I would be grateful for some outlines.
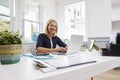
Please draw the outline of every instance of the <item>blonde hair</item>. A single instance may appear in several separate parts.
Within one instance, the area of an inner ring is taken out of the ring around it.
[[[52,36],[56,36],[56,35],[58,31],[58,26],[57,22],[53,19],[49,19],[47,22],[47,24],[45,28],[45,34],[48,35],[49,34],[48,29],[49,25],[53,22],[57,23],[56,24],[56,33]]]

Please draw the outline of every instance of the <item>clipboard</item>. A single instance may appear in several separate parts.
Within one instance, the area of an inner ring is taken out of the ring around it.
[[[91,40],[90,43],[89,49],[87,50],[92,51],[93,47],[94,43],[95,45],[95,40]]]
[[[91,42],[88,50],[91,51],[92,51],[93,47],[94,48],[98,51],[101,49],[95,44],[95,40],[91,40]]]

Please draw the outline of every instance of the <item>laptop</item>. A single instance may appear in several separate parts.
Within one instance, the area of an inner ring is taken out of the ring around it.
[[[71,37],[69,43],[66,45],[68,45],[68,49],[66,53],[58,52],[53,52],[53,54],[64,55],[66,55],[80,52],[80,48],[82,44],[84,36],[82,35],[71,35]]]

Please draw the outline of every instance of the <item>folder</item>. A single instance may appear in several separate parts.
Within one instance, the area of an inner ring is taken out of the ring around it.
[[[60,69],[70,67],[76,66],[80,65],[93,63],[98,62],[96,60],[82,59],[78,56],[68,56],[61,58],[57,58],[48,60],[44,60],[44,62],[48,64],[57,69]]]

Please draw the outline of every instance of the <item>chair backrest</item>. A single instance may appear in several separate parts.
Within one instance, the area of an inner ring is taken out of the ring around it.
[[[23,54],[29,53],[33,53],[37,52],[36,49],[36,44],[35,43],[33,44],[23,44]]]
[[[105,48],[101,50],[103,51],[102,54],[104,56],[118,56],[116,57],[120,56],[120,44],[112,44],[111,42],[110,47],[110,49]]]
[[[120,33],[117,33],[116,40],[116,44],[120,44]]]
[[[112,44],[110,45],[111,51],[111,55],[114,56],[120,56],[120,44]]]

